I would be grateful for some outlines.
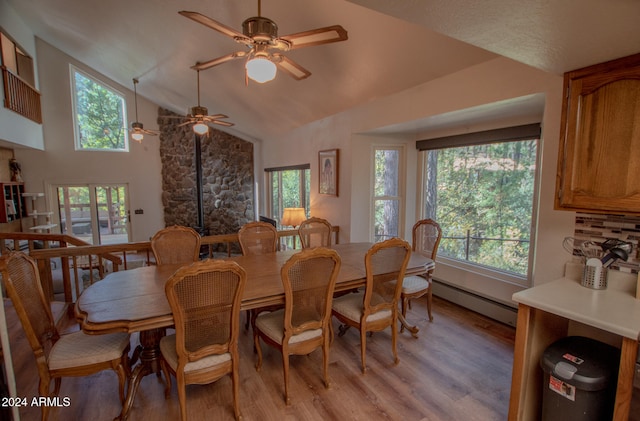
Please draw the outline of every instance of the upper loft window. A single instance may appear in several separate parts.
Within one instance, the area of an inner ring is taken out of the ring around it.
[[[76,150],[128,151],[129,147],[128,142],[125,117],[126,113],[124,96],[120,93],[86,74],[81,72],[72,66],[71,70],[72,80],[72,96],[74,103],[74,116],[75,144]]]

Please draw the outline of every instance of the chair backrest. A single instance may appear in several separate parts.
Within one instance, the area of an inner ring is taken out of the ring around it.
[[[179,268],[165,284],[165,292],[173,314],[176,333],[176,348],[179,366],[210,355],[236,351],[239,331],[239,316],[241,299],[246,281],[246,273],[236,262],[208,259]]]
[[[364,317],[370,314],[389,309],[395,312],[402,288],[402,281],[411,253],[411,247],[409,243],[399,238],[393,238],[374,244],[365,254],[366,286],[364,298]]]
[[[165,264],[185,264],[194,262],[199,260],[200,244],[201,238],[197,231],[189,227],[175,225],[163,229],[157,232],[151,239],[151,247],[158,265]]]
[[[293,255],[281,268],[281,276],[285,293],[285,313],[284,317],[285,339],[308,330],[326,328],[331,319],[331,309],[333,294],[337,277],[342,262],[336,251],[326,248],[319,247],[311,249],[305,249]]]
[[[276,228],[272,225],[268,223],[258,221],[255,221],[244,224],[240,229],[238,233],[238,237],[241,247],[243,255],[252,255],[263,254],[277,251],[278,237]]]
[[[437,222],[431,219],[419,220],[413,227],[412,232],[412,250],[428,257],[435,261],[440,241],[442,236],[442,232],[441,228]]]
[[[298,229],[299,234],[303,248],[316,247],[330,247],[331,245],[332,225],[326,220],[321,218],[313,217],[302,222]]]
[[[27,338],[36,356],[37,363],[46,367],[47,355],[52,345],[60,338],[56,329],[49,302],[46,298],[40,280],[39,275],[35,261],[23,252],[9,252],[0,258],[0,268],[4,285],[8,296],[11,300],[25,332]]]

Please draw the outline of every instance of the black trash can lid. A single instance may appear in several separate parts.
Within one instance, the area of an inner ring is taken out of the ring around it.
[[[569,336],[556,341],[545,350],[540,362],[542,369],[547,373],[574,386],[580,390],[589,391],[601,390],[617,381],[620,353],[620,349],[593,339],[579,336]]]

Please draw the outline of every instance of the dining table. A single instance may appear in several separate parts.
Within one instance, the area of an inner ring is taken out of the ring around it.
[[[161,378],[159,342],[168,328],[174,325],[172,312],[165,294],[165,283],[181,265],[151,265],[108,274],[104,279],[89,286],[76,301],[75,308],[76,317],[83,331],[89,334],[103,334],[117,332],[139,332],[139,344],[132,353],[131,362],[134,367],[128,381],[127,395],[120,414],[115,420],[127,420],[140,382],[146,376],[154,373]],[[291,249],[258,255],[225,257],[224,260],[236,261],[246,272],[247,278],[241,301],[241,311],[284,303],[284,292],[280,271],[286,261],[299,250]],[[336,292],[348,291],[363,286],[366,280],[365,255],[373,243],[362,242],[339,244],[332,246],[340,255],[341,265],[335,288]],[[419,253],[412,253],[404,275],[425,274],[435,266],[433,260]],[[401,323],[413,333],[417,332],[417,326],[409,326],[398,311]]]

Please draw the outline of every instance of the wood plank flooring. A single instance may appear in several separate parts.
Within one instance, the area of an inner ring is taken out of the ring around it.
[[[263,344],[264,361],[262,371],[256,372],[251,331],[243,331],[240,338],[241,364],[240,405],[244,420],[483,420],[506,420],[509,400],[515,329],[434,297],[434,322],[429,324],[426,314],[426,300],[415,300],[407,318],[422,329],[417,340],[406,331],[398,336],[399,365],[394,365],[390,343],[390,331],[376,333],[367,339],[367,373],[363,375],[360,370],[359,334],[352,328],[342,337],[335,337],[330,356],[330,389],[324,389],[321,373],[321,351],[317,350],[307,356],[291,356],[291,406],[285,406],[281,355],[278,351]],[[61,396],[70,398],[70,406],[53,409],[49,420],[112,420],[120,411],[115,373],[107,371],[90,377],[62,379]],[[212,384],[187,386],[189,420],[233,420],[231,382],[228,376]],[[142,379],[129,420],[179,420],[179,406],[174,378],[170,399],[165,400],[163,386],[154,375]],[[7,311],[19,396],[30,399],[37,394],[37,373],[33,357],[17,319],[9,304]],[[20,410],[21,420],[39,420],[40,412],[38,407],[27,407]],[[132,344],[136,345],[137,337],[132,335]]]

